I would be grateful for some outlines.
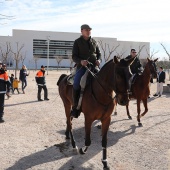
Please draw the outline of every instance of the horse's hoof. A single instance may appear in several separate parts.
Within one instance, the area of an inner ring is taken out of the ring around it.
[[[73,147],[73,153],[78,154],[79,152],[78,153],[78,149],[77,145],[74,149]]]
[[[110,170],[110,167],[108,166],[106,167],[104,167],[103,170]]]
[[[127,117],[131,120],[132,120],[132,117],[130,116]]]
[[[115,117],[117,114],[117,112],[114,112]]]
[[[71,138],[68,136],[66,136],[66,140],[69,140]]]
[[[138,123],[139,128],[140,127],[143,127],[142,123]]]
[[[80,155],[81,154],[82,155],[86,153],[87,152],[84,152],[82,148],[79,150]]]
[[[66,139],[70,139],[69,134],[69,132],[65,132]]]
[[[101,129],[101,125],[98,125],[97,128],[100,129]]]

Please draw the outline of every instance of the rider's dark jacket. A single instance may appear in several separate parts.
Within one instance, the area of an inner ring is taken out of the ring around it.
[[[141,73],[142,63],[141,65],[140,61],[138,57],[136,57],[132,64],[131,63],[130,67],[132,74],[136,74]],[[125,60],[128,60],[132,58],[132,56],[130,55],[126,57]]]
[[[95,67],[96,60],[101,60],[101,53],[98,46],[96,41],[92,38],[91,37],[87,40],[84,39],[83,36],[80,36],[79,38],[75,40],[73,47],[72,54],[72,58],[75,63],[77,63],[77,67],[80,68],[81,66],[81,60],[87,60],[93,64]]]

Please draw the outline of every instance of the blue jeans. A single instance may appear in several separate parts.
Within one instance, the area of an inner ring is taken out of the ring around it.
[[[74,81],[73,86],[74,90],[79,90],[80,88],[80,83],[81,77],[85,74],[86,70],[86,68],[84,67],[79,68],[81,69],[77,69],[74,79]]]
[[[22,92],[24,90],[27,85],[27,80],[22,80]]]

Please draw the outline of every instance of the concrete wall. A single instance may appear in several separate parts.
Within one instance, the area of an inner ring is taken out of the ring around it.
[[[22,55],[26,55],[26,59],[25,59],[24,63],[27,67],[32,69],[35,68],[35,64],[33,54],[33,39],[40,39],[45,40],[49,38],[51,40],[60,40],[73,41],[78,38],[81,34],[79,33],[59,32],[42,31],[24,30],[18,30],[14,29],[13,32],[12,36],[0,36],[0,47],[2,47],[2,49],[5,49],[5,44],[6,42],[10,42],[13,51],[16,52],[16,47],[17,49],[16,42],[18,42],[20,48],[23,43],[25,47],[21,50]],[[101,40],[103,44],[108,44],[110,48],[115,47],[119,44],[119,46],[113,54],[112,52],[111,58],[115,55],[124,53],[123,54],[123,58],[130,54],[129,53],[131,48],[135,48],[138,52],[139,47],[143,45],[145,45],[144,49],[141,52],[140,58],[143,59],[147,57],[146,50],[146,48],[149,52],[150,48],[150,43],[148,42],[138,42],[124,41],[120,41],[115,38],[99,37],[93,37],[95,38],[97,42]],[[37,64],[39,69],[41,65],[47,65],[47,59],[38,59],[38,60]],[[69,67],[70,65],[70,60],[61,60],[63,61],[59,64],[62,66]],[[49,64],[49,66],[57,66],[57,63],[55,59],[50,59]],[[10,52],[9,57],[13,58],[13,56],[12,52],[11,54]],[[19,68],[20,66],[21,68],[22,64],[20,61]],[[103,57],[103,52],[101,49],[102,55]],[[103,65],[104,63],[104,58],[102,64]],[[108,47],[107,49],[107,55],[108,53]],[[1,53],[0,55],[0,61],[1,59]]]

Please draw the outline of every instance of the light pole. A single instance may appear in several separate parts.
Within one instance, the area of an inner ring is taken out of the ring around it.
[[[50,36],[48,36],[47,39],[47,74],[48,76],[49,64],[49,46],[50,40]]]

